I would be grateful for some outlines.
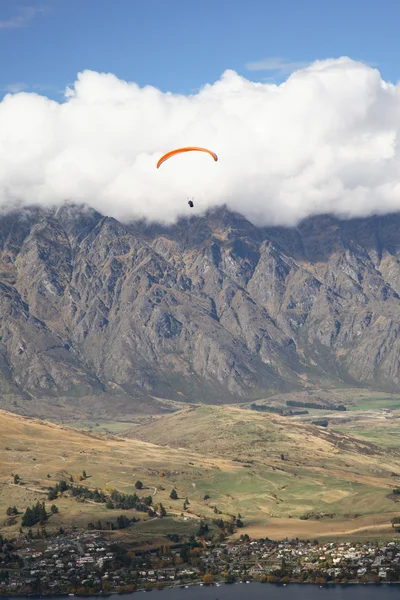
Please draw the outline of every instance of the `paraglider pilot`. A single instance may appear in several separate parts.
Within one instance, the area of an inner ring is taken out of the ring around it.
[[[194,205],[193,199],[192,201],[191,198],[188,202],[189,207],[191,207],[191,209]]]

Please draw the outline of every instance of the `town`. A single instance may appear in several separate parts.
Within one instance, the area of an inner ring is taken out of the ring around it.
[[[235,540],[227,538],[219,542],[192,535],[186,541],[171,533],[167,544],[145,550],[133,548],[110,540],[104,532],[92,531],[80,532],[72,530],[60,532],[54,537],[37,540],[22,536],[11,541],[0,536],[0,595],[51,594],[89,595],[99,593],[127,593],[140,590],[162,589],[167,586],[214,585],[254,581],[285,584],[296,582],[324,585],[334,583],[391,583],[400,581],[400,541],[378,542],[340,542],[320,543],[316,540],[298,540],[273,541],[268,539],[252,540],[246,533]],[[199,533],[207,532],[207,525],[202,524]]]

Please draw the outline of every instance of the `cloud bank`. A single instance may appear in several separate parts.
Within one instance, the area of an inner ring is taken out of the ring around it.
[[[246,68],[251,71],[274,71],[278,72],[282,74],[289,74],[296,70],[298,70],[306,67],[310,63],[302,62],[291,62],[279,57],[273,58],[266,58],[260,61],[247,63]]]
[[[400,154],[398,140],[400,128],[400,86],[384,82],[377,70],[346,58],[316,62],[293,73],[280,86],[249,81],[232,71],[226,71],[219,81],[204,86],[198,93],[189,96],[177,95],[123,81],[113,75],[86,71],[79,74],[73,88],[66,91],[66,102],[59,103],[38,94],[24,92],[6,95],[0,105],[0,206],[3,210],[17,202],[23,205],[40,204],[49,206],[66,201],[85,202],[103,213],[123,220],[140,218],[171,223],[183,215],[200,213],[223,204],[240,212],[257,225],[294,225],[307,216],[329,213],[345,218],[400,210]],[[192,152],[171,158],[156,170],[157,160],[167,151],[185,145],[206,146],[219,155],[217,164],[208,154]],[[195,196],[195,210],[187,209],[186,196]]]
[[[18,13],[14,16],[6,20],[0,20],[0,29],[16,29],[24,27],[28,25],[34,18],[38,13],[44,12],[44,7],[36,7],[28,6],[26,7],[22,7],[18,9]]]

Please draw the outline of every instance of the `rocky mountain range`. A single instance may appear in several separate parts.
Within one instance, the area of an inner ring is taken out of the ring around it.
[[[66,204],[54,210],[27,209],[5,213],[0,218],[0,393],[2,397],[39,398],[119,396],[167,398],[190,401],[224,402],[266,397],[280,391],[298,390],[314,386],[368,386],[379,390],[398,391],[400,381],[400,214],[341,221],[329,216],[312,217],[295,228],[257,228],[240,215],[222,208],[202,216],[191,216],[172,227],[150,226],[143,223],[121,223],[86,207]]]

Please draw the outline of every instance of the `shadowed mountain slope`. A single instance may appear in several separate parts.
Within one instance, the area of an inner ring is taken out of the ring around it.
[[[311,218],[295,228],[257,228],[241,216],[223,208],[202,217],[192,217],[171,227],[124,224],[86,208],[67,204],[53,211],[31,210],[10,213],[0,218],[0,394],[26,398],[128,395],[134,397],[155,396],[189,401],[224,402],[263,397],[274,393],[316,386],[356,385],[397,392],[400,380],[400,214],[345,221],[326,216]]]

